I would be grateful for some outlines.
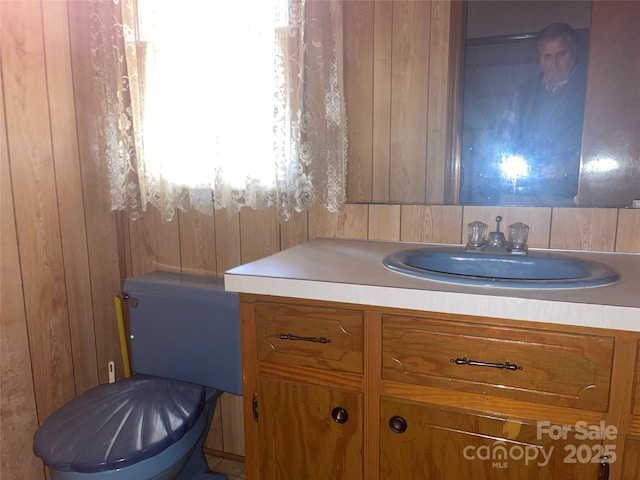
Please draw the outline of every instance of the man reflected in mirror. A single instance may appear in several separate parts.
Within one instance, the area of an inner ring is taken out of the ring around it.
[[[586,69],[576,63],[578,44],[576,34],[570,25],[563,23],[553,23],[539,33],[536,44],[540,73],[519,86],[513,96],[509,110],[505,114],[502,138],[506,156],[512,156],[515,168],[521,169],[515,193],[516,203],[556,206],[574,206],[578,185],[586,84]]]

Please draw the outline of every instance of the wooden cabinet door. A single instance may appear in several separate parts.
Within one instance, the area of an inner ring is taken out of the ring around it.
[[[260,453],[260,480],[359,480],[363,478],[362,452],[363,444],[363,398],[361,393],[352,392],[261,377],[258,390],[258,414]]]
[[[600,440],[576,439],[574,431],[567,432],[566,439],[554,439],[550,437],[559,435],[560,430],[554,429],[552,436],[546,430],[539,432],[536,424],[485,416],[397,399],[383,398],[381,405],[380,480],[404,480],[411,479],[434,480],[525,480],[581,480],[598,479],[602,448]]]

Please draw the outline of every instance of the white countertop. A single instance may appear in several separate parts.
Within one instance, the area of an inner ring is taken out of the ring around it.
[[[598,261],[610,265],[621,274],[621,279],[613,285],[570,289],[518,289],[457,285],[415,277],[391,271],[381,263],[385,256],[396,251],[430,246],[422,243],[323,239],[317,239],[254,262],[231,269],[225,273],[225,288],[230,291],[398,308],[543,322],[559,324],[635,331],[640,333],[640,254],[570,251],[555,251],[566,255]]]

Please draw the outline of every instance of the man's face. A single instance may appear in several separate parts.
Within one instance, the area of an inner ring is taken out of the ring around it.
[[[559,38],[543,40],[538,49],[539,62],[541,70],[546,80],[550,86],[554,86],[568,79],[574,65],[574,52],[571,51],[569,40],[565,37],[557,37]]]

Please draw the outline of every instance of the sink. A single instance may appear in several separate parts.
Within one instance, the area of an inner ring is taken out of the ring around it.
[[[433,247],[397,251],[382,259],[385,266],[394,271],[427,279],[456,284],[507,288],[552,289],[593,287],[611,284],[620,279],[619,272],[603,263],[551,252],[531,252],[527,255],[508,255],[465,252],[463,248],[447,247]]]

